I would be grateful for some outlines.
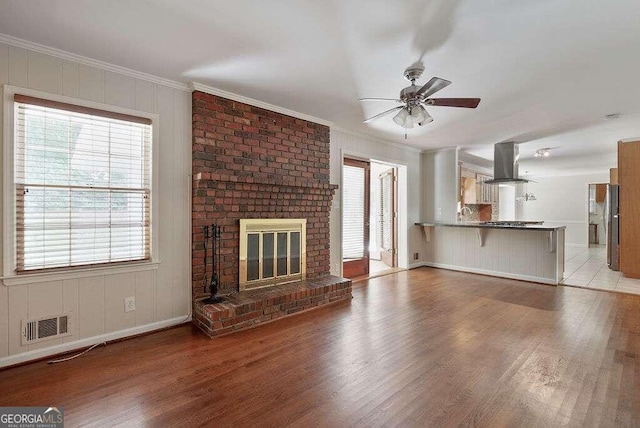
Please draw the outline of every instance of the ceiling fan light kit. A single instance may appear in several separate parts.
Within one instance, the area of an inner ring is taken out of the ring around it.
[[[419,106],[409,109],[403,108],[393,117],[393,121],[400,126],[406,129],[412,129],[416,125],[421,126],[425,124],[433,121],[433,119],[426,110],[423,106]]]
[[[363,122],[366,123],[386,115],[397,112],[393,118],[395,123],[405,129],[412,129],[415,125],[422,126],[433,121],[433,117],[425,109],[424,105],[435,106],[457,107],[468,108],[476,108],[480,102],[480,98],[429,98],[434,93],[447,87],[451,82],[447,80],[436,77],[434,77],[421,87],[415,86],[415,81],[420,78],[424,71],[424,67],[420,64],[415,64],[405,69],[404,76],[411,81],[411,85],[401,90],[400,95],[398,99],[381,98],[361,98],[360,101],[394,101],[402,104],[402,106],[395,107],[369,118]]]
[[[394,116],[393,121],[397,124],[406,128],[408,127],[411,128],[413,127],[413,120],[407,121],[407,118],[411,118],[409,112],[405,109],[403,108]],[[407,122],[410,122],[410,126],[407,126]]]

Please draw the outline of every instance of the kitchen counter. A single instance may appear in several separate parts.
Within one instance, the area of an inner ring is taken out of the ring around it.
[[[471,222],[449,223],[443,223],[437,222],[433,223],[423,222],[418,222],[414,224],[418,226],[437,227],[457,227],[476,228],[499,229],[531,230],[546,231],[553,231],[566,228],[566,226],[555,226],[557,227],[545,226],[542,224],[531,224],[514,226],[512,225],[488,224],[484,222]]]
[[[437,222],[419,222],[414,224],[423,229],[425,240],[425,254],[422,265],[434,267],[556,285],[562,281],[564,274],[564,248],[565,226],[546,226],[542,224],[512,225],[498,224],[489,224],[482,222],[441,223]]]

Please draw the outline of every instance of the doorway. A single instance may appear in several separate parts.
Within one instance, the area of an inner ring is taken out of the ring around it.
[[[369,245],[370,259],[369,274],[373,275],[397,267],[397,167],[371,161],[371,175],[376,179],[371,181],[370,192],[370,240]]]
[[[343,255],[343,277],[352,278],[369,274],[369,252],[370,198],[370,162],[366,161],[344,158],[342,176],[343,188],[343,231],[342,235]]]
[[[607,242],[606,233],[605,205],[607,189],[607,184],[603,183],[599,183],[595,184],[589,184],[588,223],[588,246],[591,248],[604,248]]]
[[[386,163],[345,158],[343,167],[343,276],[349,278],[376,276],[397,270],[398,264],[398,166]]]

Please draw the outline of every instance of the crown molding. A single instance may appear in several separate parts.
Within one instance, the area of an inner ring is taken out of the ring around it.
[[[146,81],[165,86],[184,91],[190,92],[191,88],[188,84],[163,78],[149,74],[86,57],[62,50],[17,38],[4,34],[0,34],[0,43],[4,43],[8,45],[33,51],[52,56],[62,59],[76,62],[85,65],[94,67]]]
[[[383,144],[399,149],[408,151],[421,154],[422,150],[411,146],[401,144],[387,140],[385,140],[367,133],[360,132],[338,126],[334,126],[330,129],[340,132],[348,134],[352,136]]]
[[[191,90],[202,92],[251,105],[255,107],[261,108],[300,119],[331,127],[333,123],[329,121],[305,114],[274,105],[237,94],[213,87],[195,82],[191,82]]]

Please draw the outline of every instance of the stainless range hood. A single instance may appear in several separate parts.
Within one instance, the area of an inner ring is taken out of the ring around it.
[[[518,173],[519,148],[517,143],[511,142],[503,142],[494,145],[494,178],[483,182],[486,184],[490,184],[527,183],[529,180],[519,178]]]

